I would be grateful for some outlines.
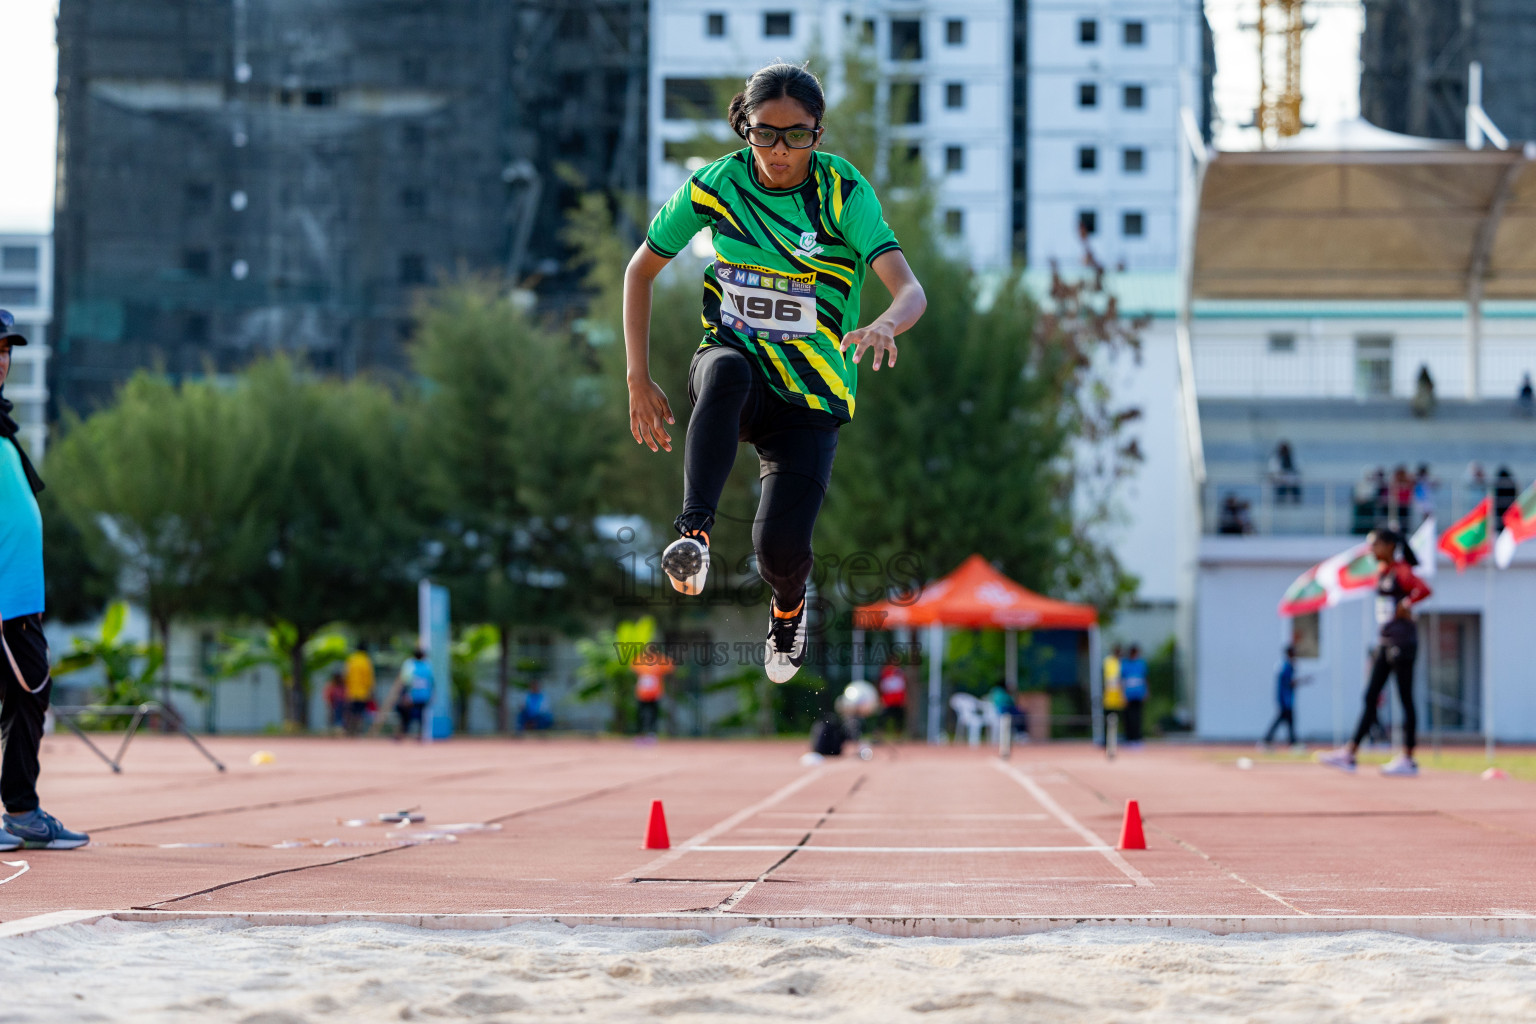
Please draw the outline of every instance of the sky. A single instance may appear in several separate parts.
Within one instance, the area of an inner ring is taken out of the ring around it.
[[[53,23],[58,0],[0,0],[0,38],[6,42],[0,69],[0,141],[6,155],[0,171],[0,231],[44,231],[51,230],[57,121],[55,98],[56,54]],[[1307,17],[1316,24],[1306,37],[1303,54],[1303,121],[1321,122],[1358,116],[1359,38],[1364,12],[1356,0],[1310,0]],[[1256,132],[1240,126],[1251,120],[1257,92],[1257,45],[1254,31],[1242,27],[1255,19],[1258,0],[1206,0],[1207,14],[1215,34],[1217,50],[1216,107],[1216,141],[1219,148],[1244,149],[1256,146]]]

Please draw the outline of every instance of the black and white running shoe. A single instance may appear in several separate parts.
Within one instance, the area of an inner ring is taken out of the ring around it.
[[[765,650],[765,669],[770,680],[777,684],[785,683],[794,676],[803,662],[806,640],[806,603],[803,598],[800,607],[794,615],[787,617],[779,615],[772,600],[770,606],[771,622]]]
[[[676,590],[687,595],[697,595],[703,592],[709,565],[708,535],[700,533],[692,533],[679,538],[668,546],[662,554],[661,565]]]

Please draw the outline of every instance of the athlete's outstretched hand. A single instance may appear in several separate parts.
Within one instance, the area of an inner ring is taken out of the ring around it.
[[[653,452],[662,449],[671,452],[671,439],[663,424],[673,424],[675,420],[664,392],[653,380],[647,379],[640,381],[629,381],[629,396],[631,431],[637,443],[648,445]]]
[[[877,371],[881,368],[883,356],[888,356],[887,361],[893,368],[897,360],[897,348],[891,328],[878,319],[869,326],[852,331],[845,335],[841,343],[840,350],[845,353],[851,346],[854,350],[853,362],[858,365],[865,350],[874,350],[874,355],[871,369]]]

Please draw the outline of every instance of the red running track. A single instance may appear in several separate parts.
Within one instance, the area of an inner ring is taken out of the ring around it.
[[[1432,770],[1413,780],[1347,776],[1307,764],[1263,762],[1239,771],[1235,751],[1201,747],[1152,747],[1109,763],[1087,745],[1018,747],[1009,763],[981,749],[880,747],[873,761],[832,760],[820,767],[801,767],[802,743],[679,741],[646,747],[618,740],[457,740],[427,747],[384,740],[213,738],[207,744],[231,769],[220,776],[181,739],[153,736],[137,738],[115,776],[76,739],[61,734],[46,741],[42,787],[46,807],[95,841],[83,851],[0,853],[0,922],[61,910],[139,910],[151,912],[574,915],[714,915],[720,918],[881,918],[1166,917],[1293,918],[1412,916],[1520,919],[1536,913],[1536,787]],[[1140,800],[1150,848],[1121,854],[1113,850],[1125,799]],[[662,852],[639,849],[651,799],[664,800],[674,849]],[[342,823],[417,806],[427,821],[410,829]],[[431,830],[453,824],[495,826],[434,839]],[[250,754],[270,749],[275,762],[253,767]]]

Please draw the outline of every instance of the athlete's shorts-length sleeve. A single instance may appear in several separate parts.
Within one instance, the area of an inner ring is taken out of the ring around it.
[[[668,259],[675,257],[699,231],[713,223],[715,217],[710,213],[701,211],[692,200],[692,194],[695,188],[694,178],[690,177],[683,185],[656,213],[647,231],[645,244],[658,255]]]
[[[845,240],[865,262],[869,263],[886,252],[901,248],[894,233],[884,218],[880,202],[873,189],[867,182],[860,182],[845,203],[839,227]]]

